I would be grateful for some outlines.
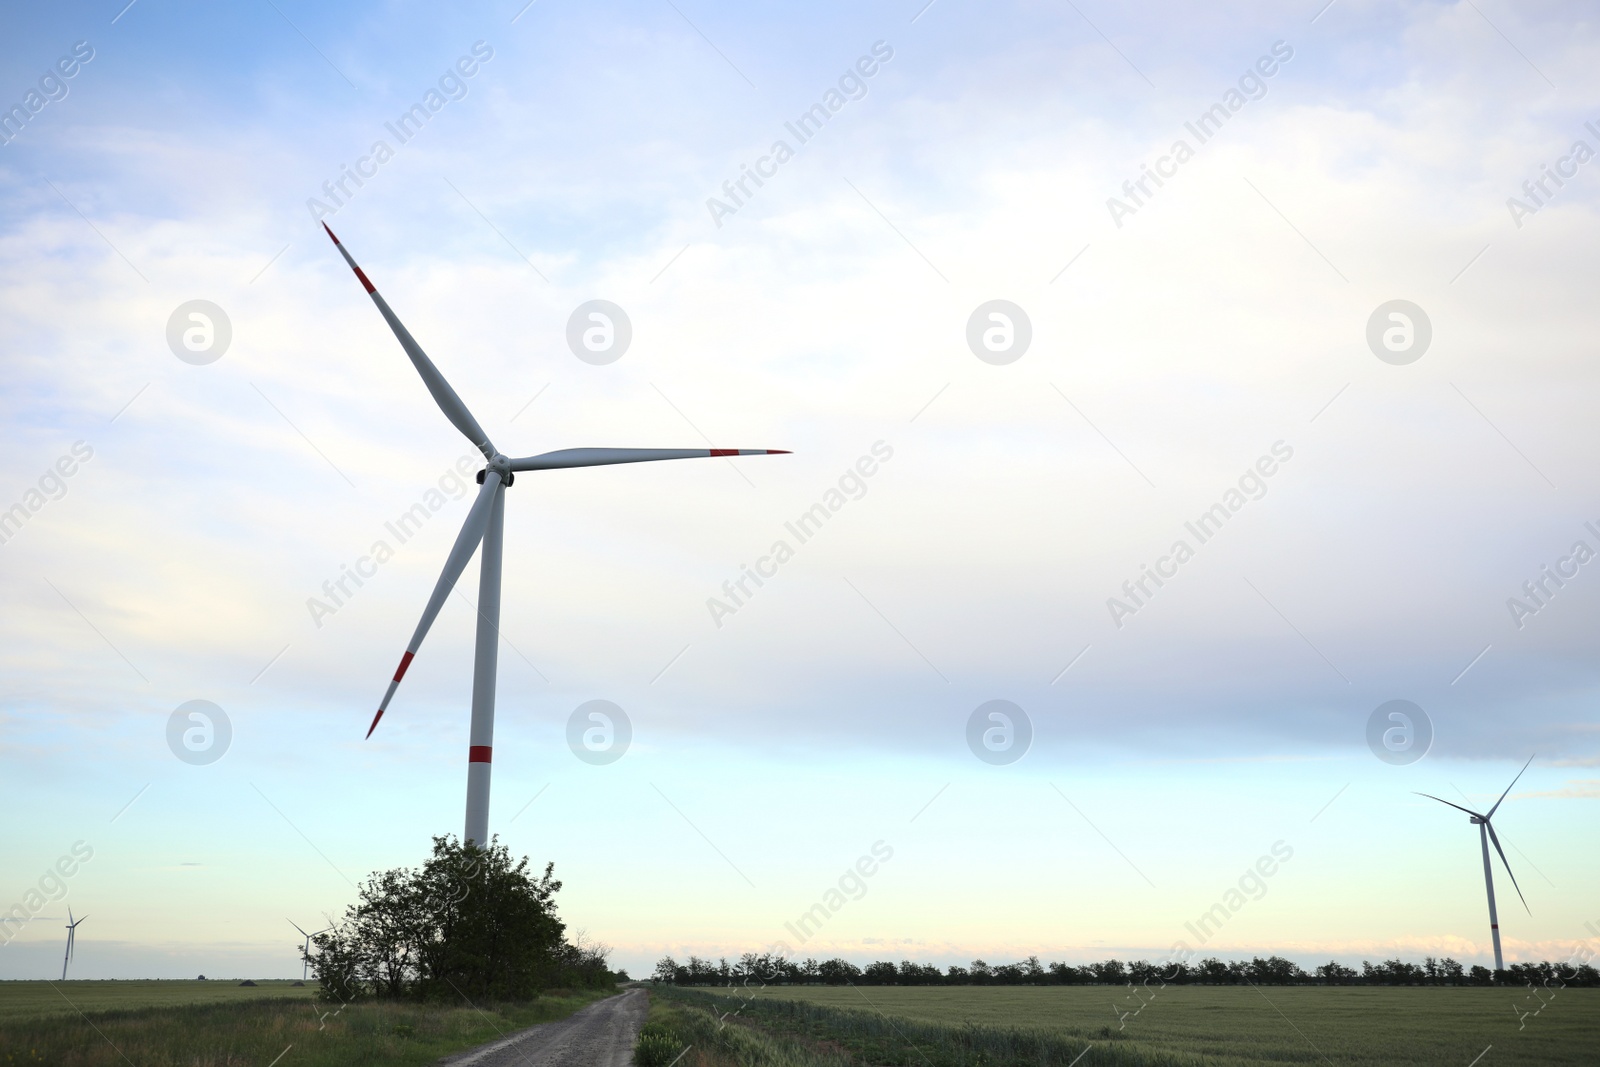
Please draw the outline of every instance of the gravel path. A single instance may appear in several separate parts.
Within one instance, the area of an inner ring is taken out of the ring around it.
[[[591,1005],[562,1020],[534,1026],[465,1053],[457,1054],[439,1061],[439,1067],[629,1067],[633,1046],[647,1013],[647,996],[641,988],[635,988]]]

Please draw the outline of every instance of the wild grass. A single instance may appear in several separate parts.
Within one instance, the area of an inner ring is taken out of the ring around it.
[[[689,999],[652,995],[650,1014],[634,1052],[634,1067],[817,1067],[850,1067],[851,1060],[838,1049],[822,1043],[738,1023],[724,1025],[705,1005]]]
[[[285,1053],[282,1067],[364,1067],[368,1065],[419,1067],[450,1053],[467,1049],[528,1026],[563,1018],[608,993],[587,991],[550,994],[525,1003],[475,1006],[369,1002],[342,1009],[314,1001],[279,998],[219,1003],[145,1007],[0,1018],[0,1065],[45,1063],[70,1067],[267,1067]]]
[[[1265,1064],[1337,1063],[1342,1067],[1409,1066],[1465,1067],[1493,1045],[1490,1061],[1578,1067],[1596,1062],[1592,1036],[1600,1030],[1600,990],[1562,990],[1536,1015],[1518,1016],[1540,1003],[1513,989],[1301,987],[1258,990],[1251,987],[1169,987],[1157,991],[1137,1015],[1117,1016],[1138,1006],[1125,987],[776,987],[732,996],[689,990],[658,990],[668,1000],[702,1016],[727,1013],[727,1023],[805,1044],[833,1047],[854,1063],[901,1067],[1097,1067],[1260,1067]]]

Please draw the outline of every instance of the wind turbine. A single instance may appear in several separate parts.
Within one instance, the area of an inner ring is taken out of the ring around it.
[[[385,319],[444,415],[486,457],[486,466],[477,477],[482,486],[451,549],[442,572],[366,735],[369,739],[386,710],[419,647],[475,550],[482,545],[470,729],[464,842],[488,846],[488,819],[503,545],[504,493],[519,472],[677,459],[753,455],[787,454],[787,450],[759,449],[689,449],[569,448],[513,460],[496,449],[482,427],[325,223],[324,228]]]
[[[74,920],[69,906],[69,924],[67,925],[68,935],[64,957],[62,981],[66,981],[68,963],[72,957],[75,943],[75,931],[77,926],[86,920],[87,916]]]
[[[1489,846],[1491,840],[1525,908],[1529,910],[1492,826],[1492,816],[1535,757],[1531,756],[1499,799],[1486,813],[1479,813],[1429,794],[1416,793],[1467,813],[1470,817],[1470,822],[1479,826],[1481,846],[1495,961],[1495,972],[1504,970],[1500,935],[1492,876]]]
[[[291,920],[285,919],[291,922],[292,926],[304,936],[303,957],[303,969],[302,982],[308,977],[309,952],[309,944],[311,937],[334,928],[331,926],[313,933],[308,933],[301,928]]]

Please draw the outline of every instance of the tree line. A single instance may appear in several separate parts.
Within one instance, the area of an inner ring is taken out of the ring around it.
[[[555,896],[562,886],[549,863],[536,878],[526,857],[515,863],[497,839],[484,849],[446,837],[434,837],[432,856],[419,868],[399,868],[373,874],[358,887],[358,900],[331,931],[314,936],[305,957],[316,974],[322,999],[342,1003],[365,999],[525,1000],[548,988],[604,988],[615,981],[606,964],[609,947],[588,943],[581,934],[569,938],[556,909]]]
[[[1034,955],[1021,962],[992,965],[977,959],[968,966],[953,965],[944,970],[926,963],[876,961],[863,968],[841,958],[797,961],[778,955],[747,953],[733,964],[723,957],[714,962],[691,955],[684,964],[667,955],[656,963],[651,980],[678,985],[980,985],[1193,984],[1216,985],[1401,985],[1480,986],[1503,984],[1590,987],[1600,985],[1600,972],[1588,964],[1514,963],[1498,974],[1478,964],[1467,968],[1453,959],[1428,957],[1420,964],[1393,959],[1374,964],[1364,960],[1360,971],[1332,960],[1309,971],[1278,955],[1231,961],[1212,957],[1189,963],[1108,960],[1076,966],[1061,962],[1043,963]]]

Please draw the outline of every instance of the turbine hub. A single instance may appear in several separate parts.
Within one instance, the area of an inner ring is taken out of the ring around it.
[[[500,476],[502,484],[508,487],[514,483],[514,476],[510,469],[510,458],[498,452],[489,460],[485,468],[478,473],[476,479],[478,484],[483,484],[487,471],[492,470],[497,472]]]

